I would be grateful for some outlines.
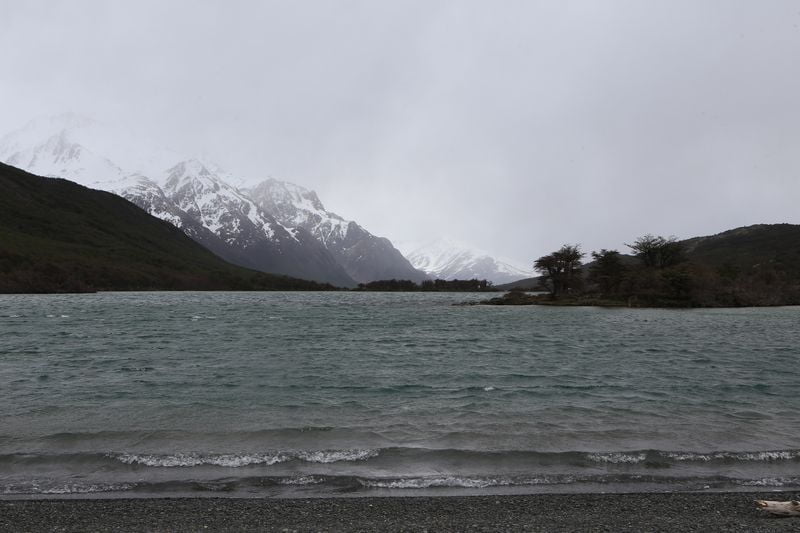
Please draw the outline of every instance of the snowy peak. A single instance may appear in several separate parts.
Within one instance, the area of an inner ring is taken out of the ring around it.
[[[305,229],[327,246],[331,245],[346,238],[351,222],[334,213],[326,211],[316,192],[291,183],[274,179],[268,179],[247,191],[261,209],[273,215],[281,224],[291,227],[300,227]]]
[[[196,159],[190,159],[178,163],[167,171],[169,179],[179,180],[189,178],[193,178],[216,179],[216,176],[202,163]]]
[[[315,238],[302,228],[282,224],[270,213],[258,205],[247,195],[230,184],[230,180],[224,172],[197,159],[188,159],[175,164],[166,171],[162,179],[164,193],[177,207],[236,251],[235,255],[221,254],[238,264],[271,272],[283,273],[305,278],[329,282],[341,286],[353,286],[354,282],[329,252]]]
[[[419,282],[427,276],[415,269],[392,244],[388,239],[376,237],[359,225],[325,209],[315,192],[291,183],[273,179],[269,179],[246,191],[261,209],[273,215],[284,226],[298,228],[306,231],[325,247],[352,278],[358,282],[366,282],[384,279],[409,279]]]
[[[96,124],[93,119],[72,113],[65,113],[59,115],[38,118],[30,121],[23,127],[9,133],[0,139],[0,156],[5,151],[20,151],[25,150],[55,136],[67,135],[83,128],[89,128]]]
[[[232,184],[244,182],[203,159],[187,159],[169,150],[150,144],[147,137],[76,114],[65,114],[33,120],[23,127],[0,138],[0,160],[38,175],[65,178],[87,186],[112,192],[126,198],[151,214],[181,228],[186,234],[227,260],[250,268],[332,283],[339,286],[355,286],[353,271],[367,281],[389,277],[412,278],[419,274],[387,240],[374,237],[355,223],[326,211],[315,192],[290,183],[270,180],[261,185],[263,196],[259,202]]]
[[[24,127],[3,137],[0,141],[0,159],[9,164],[39,175],[65,178],[87,186],[95,186],[99,183],[111,180],[117,180],[125,174],[122,169],[103,156],[99,155],[76,140],[75,131],[82,127],[87,127],[93,123],[89,119],[81,120],[70,115],[56,117],[50,120],[33,121]]]
[[[166,172],[166,176],[163,181],[164,189],[172,194],[190,194],[194,196],[200,196],[219,192],[222,187],[222,180],[198,161],[193,159],[181,162],[170,168]]]
[[[423,271],[432,277],[449,280],[456,279],[486,279],[496,284],[505,283],[533,276],[532,272],[515,265],[511,261],[494,258],[489,253],[450,239],[442,238],[421,244],[406,243],[401,247],[406,257],[414,267]]]
[[[197,159],[190,159],[177,164],[166,171],[163,188],[166,195],[188,214],[201,221],[204,226],[227,242],[246,247],[264,238],[272,239],[277,232],[288,235],[285,229],[270,216],[261,211],[254,202],[229,185]]]
[[[278,180],[273,178],[269,178],[254,188],[260,190],[274,205],[292,205],[297,209],[312,213],[326,213],[325,209],[318,197],[316,192],[292,183]]]
[[[170,150],[161,147],[153,146],[132,132],[74,113],[65,113],[59,115],[34,119],[21,128],[6,135],[0,141],[0,160],[40,175],[63,177],[90,187],[128,174],[139,173],[149,176],[155,176],[182,158]]]

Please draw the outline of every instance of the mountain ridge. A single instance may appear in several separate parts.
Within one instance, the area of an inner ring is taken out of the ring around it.
[[[327,211],[315,192],[295,184],[270,178],[248,189],[249,194],[262,209],[275,215],[282,224],[301,228],[317,238],[333,255],[351,277],[359,283],[387,279],[407,279],[418,282],[428,278],[424,273],[414,268],[411,264],[392,244],[388,239],[375,236],[354,221],[347,220],[337,214]]]
[[[147,213],[129,201],[110,192],[95,190],[65,179],[36,176],[0,162],[0,292],[87,292],[103,290],[329,290],[333,286],[249,270],[227,263],[193,240],[176,227]]]
[[[130,171],[134,163],[126,170],[81,143],[102,146],[110,144],[107,139],[92,130],[99,123],[76,115],[67,114],[32,122],[0,139],[0,159],[15,162],[27,170],[47,176],[67,178],[83,185],[113,192],[126,198],[155,216],[178,226],[188,235],[227,260],[246,267],[268,272],[292,275],[348,287],[356,286],[356,282],[347,272],[341,255],[328,250],[327,244],[303,227],[295,225],[283,225],[230,183],[232,177],[224,174],[214,165],[190,158],[173,161],[170,166],[157,171],[150,164],[148,172]],[[153,160],[162,162],[176,155],[163,156],[165,150]]]

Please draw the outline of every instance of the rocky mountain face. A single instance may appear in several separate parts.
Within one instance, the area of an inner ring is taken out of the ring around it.
[[[351,278],[361,283],[377,280],[400,279],[409,279],[417,282],[427,278],[426,274],[414,268],[411,264],[392,244],[388,239],[375,236],[359,225],[325,209],[315,192],[290,183],[269,178],[246,192],[262,210],[271,214],[283,225],[307,231],[330,252]]]
[[[353,281],[322,245],[302,228],[287,227],[281,224],[270,214],[259,208],[252,200],[224,181],[221,177],[197,160],[182,161],[167,170],[161,182],[164,193],[180,210],[209,230],[222,240],[231,251],[222,250],[223,258],[240,265],[268,272],[289,274],[300,278],[324,281],[340,286],[348,287],[354,285]]]
[[[405,255],[414,267],[423,271],[431,277],[448,280],[459,279],[485,279],[496,284],[502,284],[533,276],[533,272],[517,266],[513,263],[495,258],[485,252],[451,240],[443,238],[425,243],[404,243],[401,247]]]

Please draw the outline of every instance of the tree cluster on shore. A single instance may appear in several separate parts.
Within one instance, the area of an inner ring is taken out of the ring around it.
[[[466,280],[443,280],[439,279],[433,280],[425,280],[418,284],[410,280],[402,280],[393,279],[389,280],[382,280],[359,284],[356,291],[406,292],[476,292],[495,291],[491,281],[474,279]]]
[[[654,236],[647,234],[626,245],[632,251],[631,255],[624,255],[617,250],[599,250],[591,253],[592,261],[587,265],[583,264],[584,254],[578,245],[564,245],[560,249],[537,259],[532,267],[541,274],[542,287],[549,293],[545,298],[553,303],[581,305],[585,304],[672,307],[701,307],[787,305],[800,304],[800,273],[793,264],[771,261],[755,263],[747,269],[732,262],[712,264],[693,258],[688,254],[685,245],[673,237]],[[509,296],[510,303],[523,303],[523,296]]]

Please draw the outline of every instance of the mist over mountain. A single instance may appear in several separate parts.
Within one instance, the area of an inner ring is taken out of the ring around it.
[[[414,281],[420,281],[427,278],[426,274],[414,268],[408,260],[385,238],[376,237],[358,224],[326,210],[315,192],[291,183],[269,178],[247,191],[260,208],[276,217],[279,222],[285,225],[306,230],[328,249],[351,277],[359,283],[387,279],[406,279]]]
[[[496,284],[507,283],[532,276],[532,272],[514,264],[509,260],[503,260],[492,257],[489,253],[459,242],[445,238],[441,238],[423,243],[402,243],[401,247],[405,255],[414,266],[434,278],[449,280],[458,279],[485,279]]]
[[[231,184],[244,181],[225,172],[212,162],[189,158],[182,159],[179,154],[143,143],[128,133],[79,115],[68,113],[33,121],[0,139],[0,160],[39,175],[65,178],[83,185],[115,193],[126,198],[151,214],[180,228],[189,236],[226,260],[245,267],[351,287],[358,282],[395,278],[422,280],[427,275],[415,269],[387,239],[375,236],[357,223],[325,210],[316,193],[291,183],[269,179],[250,189],[240,189]]]

